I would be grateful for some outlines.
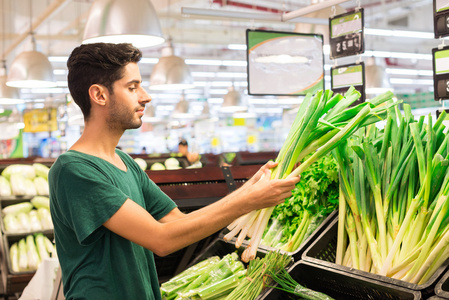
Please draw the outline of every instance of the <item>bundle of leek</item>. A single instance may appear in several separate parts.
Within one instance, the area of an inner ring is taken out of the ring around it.
[[[388,92],[356,106],[350,107],[354,102],[360,98],[360,92],[351,87],[344,96],[337,94],[333,95],[332,90],[319,91],[314,95],[308,94],[300,106],[287,138],[275,161],[279,164],[272,170],[271,179],[279,179],[299,175],[317,160],[328,153],[351,135],[359,128],[377,122],[386,116],[387,108],[395,106],[398,102],[392,102],[393,94]],[[240,232],[235,244],[238,249],[247,236],[252,239],[242,255],[242,261],[247,262],[254,259],[262,237],[274,207],[254,211],[237,219],[228,226],[229,232],[223,239],[230,240]],[[298,162],[302,162],[297,168],[293,169]]]
[[[347,142],[342,144],[333,151],[339,165],[340,181],[339,222],[336,263],[417,284],[424,284],[449,257],[449,203],[447,199],[449,195],[449,136],[442,132],[446,129],[443,123],[446,113],[442,113],[433,126],[430,114],[426,125],[424,115],[417,122],[413,116],[409,105],[404,104],[404,116],[396,109],[390,109],[384,130],[380,130],[373,126],[361,131]]]

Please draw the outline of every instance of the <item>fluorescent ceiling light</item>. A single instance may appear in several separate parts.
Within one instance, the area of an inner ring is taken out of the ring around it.
[[[429,85],[433,86],[434,82],[433,79],[419,79],[401,78],[390,78],[390,82],[393,84],[415,85]]]
[[[227,47],[228,49],[233,50],[247,50],[247,48],[246,44],[229,44]]]
[[[434,39],[434,33],[428,32],[415,31],[395,30],[383,29],[365,28],[364,30],[367,35],[383,36],[396,37],[413,38],[430,39]]]
[[[400,75],[419,76],[433,76],[433,71],[431,70],[424,70],[408,69],[390,68],[386,68],[386,72],[389,74],[396,75]]]
[[[409,53],[403,52],[399,52],[379,51],[374,51],[368,50],[362,55],[365,56],[376,57],[393,58],[412,59],[431,60],[432,58],[432,54]]]
[[[247,62],[246,61],[228,60],[224,60],[204,59],[185,59],[185,63],[189,65],[201,65],[222,66],[246,66]]]

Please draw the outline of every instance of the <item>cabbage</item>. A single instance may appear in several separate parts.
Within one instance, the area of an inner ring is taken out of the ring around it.
[[[22,228],[20,223],[17,218],[14,214],[8,214],[4,216],[3,221],[4,227],[6,232],[11,233],[18,233],[22,231]]]
[[[8,166],[3,170],[1,175],[9,179],[11,178],[11,175],[15,174],[19,174],[28,179],[33,179],[37,176],[35,170],[32,165],[18,164],[13,164]]]
[[[20,272],[19,261],[19,254],[18,245],[19,244],[15,243],[10,247],[10,254],[9,252],[11,263],[11,268],[13,272]]]
[[[42,177],[47,180],[48,180],[48,175],[50,168],[40,163],[35,163],[32,165],[35,171],[36,176],[38,176]]]
[[[37,210],[32,210],[29,212],[30,226],[31,231],[39,231],[43,229],[39,218]]]
[[[40,208],[37,210],[40,221],[41,224],[43,229],[46,230],[53,229],[53,225],[50,212],[49,209],[45,208]]]
[[[23,203],[19,203],[6,206],[2,209],[2,213],[5,215],[17,215],[20,213],[28,213],[32,210],[33,206],[33,204],[29,202],[21,202]]]
[[[134,161],[138,164],[140,168],[144,171],[147,169],[147,165],[146,161],[141,158],[135,158]]]
[[[19,267],[20,271],[27,271],[28,269],[28,262],[27,249],[26,245],[25,238],[21,238],[18,243],[19,259]]]
[[[26,190],[25,193],[26,196],[36,196],[37,194],[36,188],[33,181],[30,179],[25,178],[25,180],[24,181]]]
[[[38,267],[40,263],[40,258],[38,253],[33,235],[28,235],[26,238],[27,257],[28,259],[28,268],[31,270],[37,270]]]
[[[162,163],[156,162],[157,163],[153,163],[150,169],[151,170],[164,170],[166,169],[164,165]]]
[[[45,208],[49,209],[50,203],[50,201],[48,197],[42,196],[34,196],[30,201],[33,206],[37,208]]]
[[[9,182],[5,177],[0,175],[0,196],[10,196],[12,195],[11,186]]]
[[[172,157],[171,158],[167,158],[164,163],[167,170],[180,169],[179,162],[176,158]]]
[[[45,178],[41,177],[35,177],[33,181],[37,194],[38,195],[44,196],[48,196],[49,194],[49,187],[48,182]]]
[[[18,195],[22,195],[22,196],[27,194],[27,187],[25,181],[25,177],[20,174],[12,174],[10,177],[10,181],[12,192],[12,194],[16,196]]]

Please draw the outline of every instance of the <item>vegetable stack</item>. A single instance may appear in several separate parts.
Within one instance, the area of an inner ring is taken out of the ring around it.
[[[449,194],[449,136],[443,123],[446,113],[443,112],[434,125],[430,114],[427,119],[423,116],[416,121],[408,104],[404,104],[404,114],[395,109],[390,109],[384,129],[380,130],[373,125],[363,129],[333,151],[340,167],[340,192],[338,232],[336,263],[365,271],[387,276],[416,284],[424,284],[449,257],[449,201],[447,201]]]
[[[300,106],[293,124],[285,142],[276,158],[277,166],[272,172],[271,179],[276,179],[299,175],[316,161],[328,153],[351,135],[359,128],[376,122],[386,117],[388,107],[396,106],[398,102],[392,102],[393,94],[388,92],[358,105],[350,107],[354,102],[360,98],[360,93],[351,87],[344,96],[337,94],[333,95],[332,90],[319,91],[314,95],[308,94]],[[235,246],[240,247],[247,235],[252,239],[242,255],[242,260],[246,262],[254,259],[262,237],[274,207],[255,211],[239,218],[228,226],[229,232],[223,239],[230,240],[238,234]],[[296,169],[295,166],[298,162],[302,162]]]

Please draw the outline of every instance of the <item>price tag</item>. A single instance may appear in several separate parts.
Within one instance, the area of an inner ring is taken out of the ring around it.
[[[354,106],[364,102],[365,100],[365,67],[363,62],[359,63],[332,67],[331,70],[331,89],[336,93],[344,94],[348,90],[350,86],[352,86],[361,93],[360,99],[353,103],[351,106]]]
[[[437,38],[444,37],[449,35],[449,1],[445,0],[433,0],[434,16],[434,30],[435,38]]]
[[[445,99],[449,99],[449,46],[440,48],[436,48],[432,49],[432,53],[433,69],[434,73],[433,77],[434,81],[434,99],[437,101]]]
[[[330,58],[332,59],[360,54],[364,53],[364,11],[362,7],[360,9],[342,14],[329,19],[330,45]]]

